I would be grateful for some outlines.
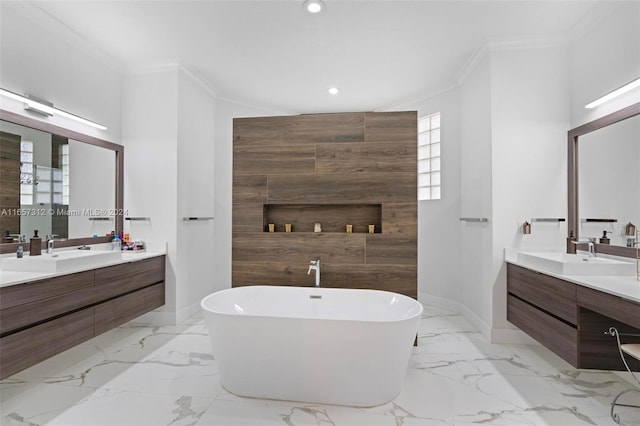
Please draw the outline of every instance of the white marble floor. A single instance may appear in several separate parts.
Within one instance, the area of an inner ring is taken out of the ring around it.
[[[461,316],[427,306],[419,329],[419,346],[414,349],[403,390],[395,400],[382,406],[367,409],[244,398],[232,395],[220,387],[205,324],[199,315],[177,326],[163,327],[140,327],[125,325],[76,347],[0,382],[0,425],[118,426],[169,425],[182,426],[237,425],[250,426],[273,425],[304,426],[309,425],[364,426],[473,425],[616,425],[609,417],[610,403],[616,393],[632,386],[610,372],[576,370],[543,348],[536,346],[490,344]],[[624,408],[620,410],[624,424],[640,424],[640,409]]]

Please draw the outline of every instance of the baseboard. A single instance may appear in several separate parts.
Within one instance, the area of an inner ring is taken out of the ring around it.
[[[181,323],[195,314],[201,309],[200,300],[199,300],[186,307],[182,308],[177,312],[176,317],[177,324]]]
[[[461,313],[466,320],[470,322],[472,326],[478,330],[487,340],[491,342],[491,335],[492,330],[483,320],[467,307],[465,305],[461,305]]]
[[[454,313],[460,313],[461,305],[459,302],[427,294],[428,293],[420,292],[418,295],[418,301],[424,305],[428,305],[433,306],[439,308],[448,310]]]

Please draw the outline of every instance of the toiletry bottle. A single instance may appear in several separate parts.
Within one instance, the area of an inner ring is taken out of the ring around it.
[[[571,230],[567,239],[566,243],[567,247],[566,246],[567,253],[572,254],[576,254],[576,244],[574,243],[576,240],[572,230]]]
[[[30,247],[29,254],[30,256],[34,256],[41,255],[41,239],[38,235],[39,230],[34,230],[34,235],[30,240]]]
[[[611,232],[609,231],[604,230],[603,233],[602,237],[599,239],[599,243],[602,244],[610,244],[610,239],[606,236],[608,235],[606,234]]]
[[[17,248],[17,250],[16,254],[17,258],[22,258],[23,256],[24,251],[23,244],[25,242],[25,238],[24,236],[20,236]]]
[[[115,251],[120,251],[121,249],[121,241],[118,235],[116,234],[115,234],[112,240],[112,250]]]

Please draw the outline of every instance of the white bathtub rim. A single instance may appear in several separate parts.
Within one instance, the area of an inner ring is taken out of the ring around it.
[[[320,318],[311,317],[289,316],[265,315],[231,313],[227,312],[221,312],[217,310],[213,310],[206,306],[206,300],[222,293],[231,292],[240,288],[246,288],[257,287],[261,288],[306,289],[311,291],[319,289],[315,287],[290,286],[256,285],[252,286],[235,287],[218,291],[205,296],[200,303],[202,309],[207,312],[216,315],[245,318],[274,318],[322,321],[342,321],[352,323],[398,323],[413,320],[417,317],[421,317],[424,311],[423,305],[418,300],[402,294],[384,290],[320,287],[321,291],[325,290],[336,291],[357,291],[381,293],[398,296],[408,300],[417,304],[418,308],[417,312],[410,316],[392,319],[357,319],[324,317]]]

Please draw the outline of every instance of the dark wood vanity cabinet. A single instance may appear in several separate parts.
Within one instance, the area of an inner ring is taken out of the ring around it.
[[[13,285],[0,288],[0,379],[13,374],[154,309],[165,304],[165,255],[142,260],[40,280]]]
[[[640,304],[611,294],[576,284],[516,265],[507,264],[507,319],[526,333],[575,367],[589,369],[625,370],[620,358],[614,337],[604,334],[613,325],[621,332],[640,334]],[[630,367],[637,370],[640,366],[640,362],[628,360]],[[624,342],[639,342],[638,338],[624,337]]]
[[[507,319],[522,330],[574,366],[578,363],[577,344],[578,340],[576,294],[576,285],[555,278],[544,274],[514,265],[507,264]]]

